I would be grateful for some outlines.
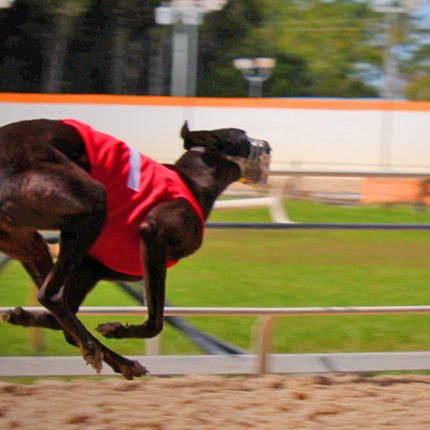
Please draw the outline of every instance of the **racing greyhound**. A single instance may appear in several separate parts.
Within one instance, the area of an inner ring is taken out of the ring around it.
[[[29,311],[19,307],[2,314],[3,321],[13,324],[63,330],[67,340],[80,348],[83,358],[100,374],[103,361],[127,379],[144,375],[148,371],[139,362],[127,359],[108,348],[88,331],[75,314],[89,291],[102,279],[134,281],[143,278],[148,315],[144,324],[131,325],[112,322],[99,325],[97,331],[107,338],[146,338],[155,336],[162,330],[165,295],[166,268],[196,251],[201,245],[206,221],[216,199],[228,185],[238,180],[253,184],[267,180],[271,149],[266,141],[249,138],[242,129],[229,128],[206,131],[190,131],[186,122],[180,132],[186,151],[174,165],[161,164],[129,147],[126,143],[74,119],[56,120],[38,119],[16,122],[0,128],[0,250],[21,262],[38,287],[38,301],[47,309],[43,311]],[[58,258],[54,263],[40,230],[59,230],[60,245]]]

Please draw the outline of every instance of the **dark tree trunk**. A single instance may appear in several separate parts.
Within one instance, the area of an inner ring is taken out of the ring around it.
[[[47,64],[44,69],[44,77],[42,85],[42,91],[49,93],[56,93],[62,91],[65,59],[66,57],[73,29],[75,18],[67,15],[60,14],[55,16],[55,29],[48,43],[48,49]]]

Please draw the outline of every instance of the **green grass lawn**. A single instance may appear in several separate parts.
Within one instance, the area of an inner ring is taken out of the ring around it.
[[[412,305],[430,304],[430,232],[361,231],[257,231],[207,230],[204,246],[199,252],[169,270],[167,291],[168,301],[177,306],[319,306]],[[340,317],[290,317],[281,319],[276,326],[272,349],[277,352],[322,352],[428,350],[430,345],[429,316],[344,316]],[[308,202],[288,201],[286,205],[291,220],[305,222],[367,222],[430,223],[430,215],[407,206],[379,207],[345,207]],[[249,349],[250,334],[255,317],[198,317],[188,319],[198,327],[244,348]],[[29,303],[29,280],[17,263],[11,263],[0,275],[0,306],[24,305]],[[29,355],[35,353],[28,341],[30,330],[2,324],[0,340],[0,355]],[[85,305],[121,305],[136,304],[111,284],[102,282],[87,299]],[[167,326],[162,335],[162,349],[165,354],[199,353],[198,349],[182,334]],[[270,221],[269,212],[263,209],[214,212],[211,221]],[[43,348],[38,353],[44,355],[77,354],[76,350],[64,343],[61,333],[44,331]],[[105,340],[107,344],[123,354],[139,354],[143,352],[143,342],[139,340]],[[87,317],[83,320],[91,329],[107,318]],[[123,318],[118,320],[136,323],[137,319]]]

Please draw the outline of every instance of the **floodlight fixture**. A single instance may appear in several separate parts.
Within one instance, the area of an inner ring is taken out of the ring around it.
[[[269,79],[272,75],[273,70],[276,65],[276,59],[269,57],[258,57],[254,58],[237,58],[233,61],[234,67],[240,71],[249,84],[249,97],[263,97],[263,83]]]

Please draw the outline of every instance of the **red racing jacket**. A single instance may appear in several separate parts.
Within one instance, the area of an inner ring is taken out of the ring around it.
[[[194,197],[177,172],[145,156],[116,138],[93,129],[88,125],[74,119],[67,119],[62,122],[75,128],[84,141],[91,165],[91,176],[104,185],[107,195],[107,216],[105,224],[99,236],[87,252],[112,270],[131,275],[142,276],[143,272],[139,226],[145,219],[148,212],[154,205],[180,198],[186,199],[191,205],[199,216],[204,228],[205,222],[203,212]],[[169,261],[167,267],[172,266],[177,261]]]

